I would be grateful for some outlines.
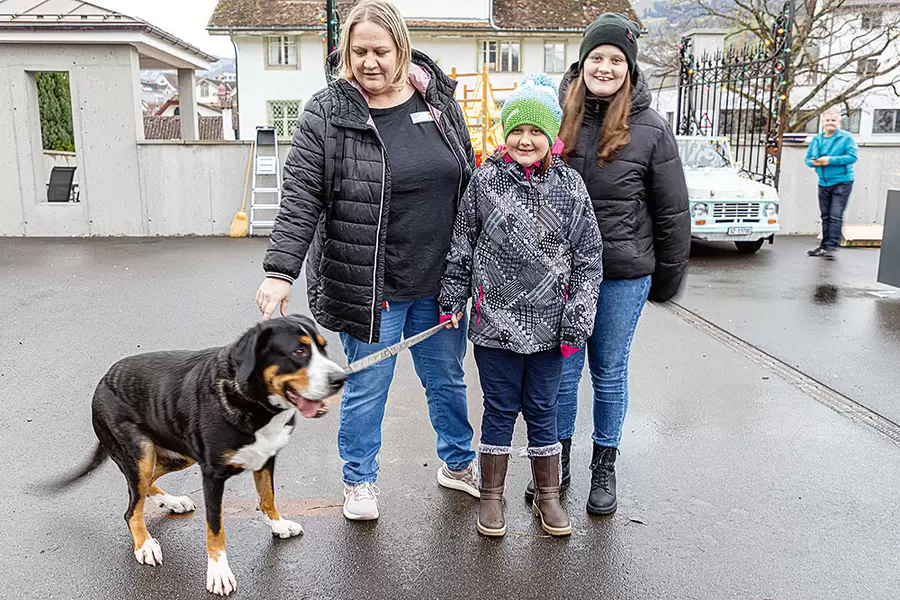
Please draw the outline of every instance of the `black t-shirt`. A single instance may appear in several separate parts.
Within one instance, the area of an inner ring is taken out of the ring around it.
[[[391,301],[408,301],[438,295],[446,256],[449,248],[456,209],[456,202],[460,178],[460,165],[434,121],[422,96],[417,92],[403,104],[385,109],[370,108],[370,112],[385,146],[391,174],[391,191],[385,254],[384,299]]]

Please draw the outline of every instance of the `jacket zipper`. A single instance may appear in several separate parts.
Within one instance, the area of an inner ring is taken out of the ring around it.
[[[379,216],[376,231],[375,250],[373,264],[372,289],[372,294],[371,317],[369,343],[374,343],[374,335],[375,313],[377,301],[376,295],[377,281],[377,265],[380,242],[380,233],[383,214],[383,209],[385,190],[386,166],[386,157],[383,143],[381,143],[380,136],[378,136],[381,147],[382,159],[382,174],[381,193],[379,209]]]
[[[483,286],[479,284],[479,296],[475,306],[476,315],[476,319],[475,324],[479,324],[481,320],[481,307],[484,296],[483,290]]]

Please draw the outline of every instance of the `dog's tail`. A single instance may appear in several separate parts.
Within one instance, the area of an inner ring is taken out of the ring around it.
[[[84,465],[78,472],[53,480],[44,483],[38,487],[48,493],[60,493],[90,474],[100,466],[109,456],[108,452],[99,442],[89,462]]]

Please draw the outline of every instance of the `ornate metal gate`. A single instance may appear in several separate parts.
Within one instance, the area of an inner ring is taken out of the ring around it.
[[[676,133],[680,135],[722,136],[730,139],[735,158],[740,163],[742,171],[758,181],[777,186],[780,172],[781,149],[788,90],[787,80],[791,53],[791,5],[787,2],[773,24],[769,37],[761,44],[694,57],[691,38],[682,38],[680,45],[680,70],[676,127]]]

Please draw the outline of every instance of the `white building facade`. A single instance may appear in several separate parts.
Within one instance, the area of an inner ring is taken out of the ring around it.
[[[558,82],[568,66],[578,58],[578,50],[584,27],[605,11],[621,12],[636,19],[628,0],[611,0],[603,5],[570,0],[551,0],[523,5],[515,0],[457,0],[451,3],[423,2],[415,0],[395,0],[411,31],[414,47],[428,55],[447,73],[474,74],[486,65],[493,87],[511,87],[528,73],[545,71]],[[282,139],[289,138],[308,98],[326,85],[324,69],[326,50],[322,12],[302,10],[289,0],[275,0],[276,8],[265,13],[253,9],[253,0],[221,0],[208,26],[210,33],[231,36],[237,50],[239,130],[242,139],[252,139],[258,125],[273,125]],[[461,77],[457,95],[462,96],[464,86],[474,87],[474,78]],[[338,2],[340,15],[346,15],[354,2]],[[502,100],[505,93],[497,92],[497,99]]]

